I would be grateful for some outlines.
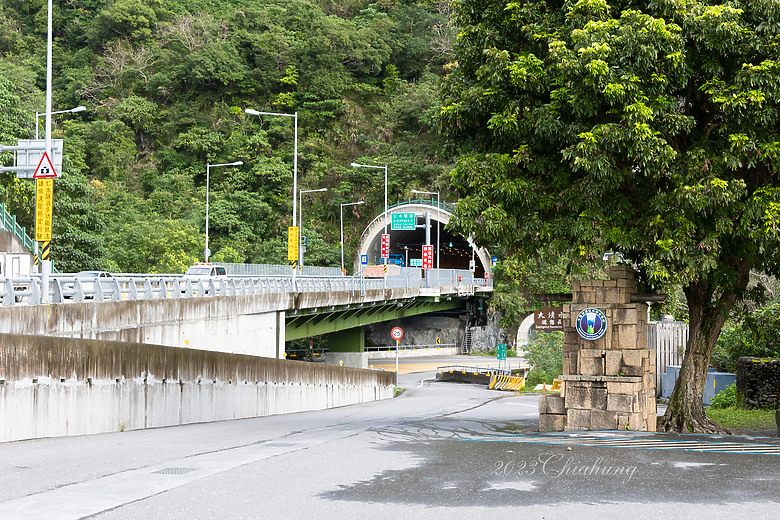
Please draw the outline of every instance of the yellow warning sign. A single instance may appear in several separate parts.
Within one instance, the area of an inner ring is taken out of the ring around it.
[[[297,261],[298,259],[299,228],[296,226],[289,226],[288,229],[288,261]]]
[[[52,229],[53,188],[53,179],[50,178],[36,179],[36,204],[35,227],[35,240],[41,242],[46,242],[51,241]]]

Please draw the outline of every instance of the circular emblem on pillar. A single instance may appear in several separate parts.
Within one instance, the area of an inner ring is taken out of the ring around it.
[[[601,310],[594,308],[587,308],[580,312],[577,317],[576,324],[576,330],[581,337],[587,340],[596,340],[600,338],[606,333],[607,321],[605,314]]]

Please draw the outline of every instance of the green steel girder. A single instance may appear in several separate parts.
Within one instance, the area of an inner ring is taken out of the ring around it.
[[[285,334],[285,341],[320,335],[370,324],[440,311],[457,309],[465,306],[465,299],[452,298],[444,301],[427,301],[413,300],[389,304],[384,302],[379,304],[364,308],[353,314],[348,313],[355,309],[341,309],[317,314],[323,318],[315,321],[311,315],[301,316],[292,315],[286,319]],[[358,312],[365,309],[366,312]],[[402,304],[399,308],[398,303]]]

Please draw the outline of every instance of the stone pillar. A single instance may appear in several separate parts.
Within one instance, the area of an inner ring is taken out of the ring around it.
[[[559,396],[544,396],[540,398],[540,431],[582,430],[622,430],[655,431],[656,411],[654,378],[655,372],[655,350],[647,348],[647,306],[643,303],[631,303],[631,295],[637,292],[637,283],[632,269],[625,264],[609,268],[609,280],[574,281],[573,286],[573,303],[564,305],[564,340],[562,388]],[[578,315],[587,309],[596,309],[602,312],[606,320],[605,330],[599,339],[584,339],[577,330]]]

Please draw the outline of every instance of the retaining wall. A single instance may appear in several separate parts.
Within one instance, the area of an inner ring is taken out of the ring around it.
[[[743,357],[738,359],[736,378],[737,391],[743,400],[746,407],[751,408],[776,409],[780,408],[780,359],[766,359],[751,357]]]
[[[0,441],[107,432],[262,416],[275,414],[323,409],[393,397],[395,373],[355,369],[318,364],[147,344],[88,339],[7,334],[0,334]]]

